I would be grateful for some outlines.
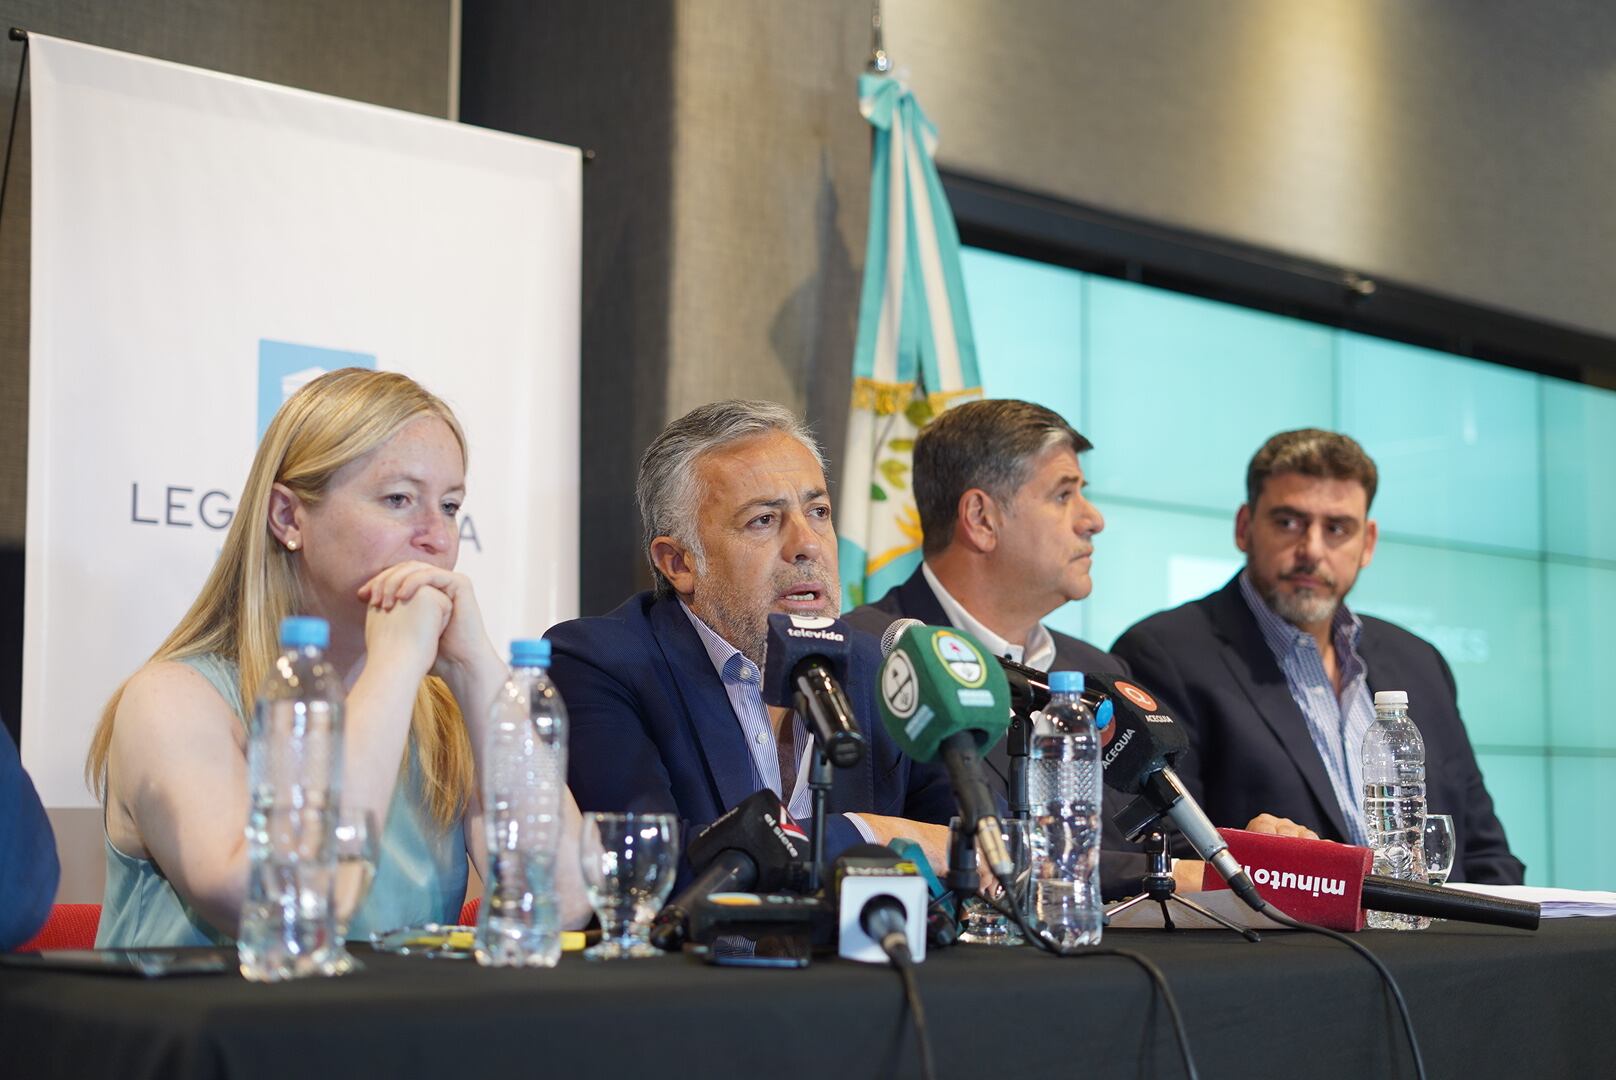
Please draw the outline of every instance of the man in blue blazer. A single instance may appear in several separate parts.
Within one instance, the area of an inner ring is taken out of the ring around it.
[[[822,454],[807,427],[789,410],[763,402],[727,401],[704,406],[671,423],[643,454],[637,488],[647,553],[657,588],[632,597],[606,616],[574,620],[552,628],[553,676],[570,712],[569,784],[582,810],[654,810],[675,812],[694,827],[707,824],[757,790],[773,789],[800,822],[809,819],[810,799],[806,778],[810,742],[804,722],[789,710],[764,706],[759,685],[770,613],[836,617],[841,607],[836,544]],[[860,841],[918,840],[935,866],[946,866],[947,822],[955,810],[952,790],[941,766],[917,764],[900,753],[879,722],[874,697],[880,656],[878,640],[856,632],[846,690],[869,747],[860,766],[835,772],[826,840],[827,858]]]
[[[1434,646],[1391,623],[1352,612],[1343,601],[1376,549],[1377,526],[1367,515],[1379,477],[1373,462],[1354,440],[1335,433],[1309,429],[1277,434],[1260,449],[1248,468],[1247,501],[1236,514],[1236,543],[1246,556],[1246,568],[1219,591],[1177,608],[1150,616],[1124,633],[1113,647],[1189,731],[1191,748],[1177,771],[1215,822],[1232,821],[1260,806],[1310,826],[1327,839],[1363,844],[1367,838],[1362,812],[1361,748],[1376,690],[1405,690],[1425,747],[1428,810],[1453,815],[1458,845],[1453,881],[1519,884],[1525,868],[1510,852],[1458,710],[1454,676]]]

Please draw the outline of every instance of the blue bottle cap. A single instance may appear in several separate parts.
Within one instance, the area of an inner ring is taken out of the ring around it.
[[[530,639],[513,639],[510,649],[512,667],[548,667],[551,660],[551,642],[544,638],[534,638]]]
[[[1052,671],[1049,675],[1049,685],[1052,693],[1080,693],[1084,690],[1085,682],[1084,673],[1076,671]]]
[[[326,648],[329,643],[329,626],[324,618],[305,616],[293,616],[283,619],[280,628],[280,642],[283,647],[309,647]]]

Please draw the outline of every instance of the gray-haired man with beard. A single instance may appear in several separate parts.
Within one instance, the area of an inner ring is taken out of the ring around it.
[[[759,789],[773,790],[799,822],[811,816],[806,757],[811,748],[804,721],[789,710],[764,705],[760,683],[770,613],[836,617],[840,603],[836,537],[821,451],[804,423],[787,409],[765,402],[723,401],[700,407],[668,425],[642,456],[637,488],[647,553],[656,590],[636,595],[605,616],[575,620],[552,628],[553,676],[567,704],[572,725],[568,780],[582,810],[670,810],[697,827],[709,823]],[[946,865],[947,827],[955,803],[945,772],[903,756],[881,726],[873,701],[880,656],[878,639],[855,632],[846,690],[869,747],[859,767],[835,771],[826,841],[827,858],[857,842],[916,838],[936,867]]]
[[[1354,440],[1334,432],[1306,429],[1276,434],[1256,453],[1247,470],[1247,500],[1237,513],[1234,538],[1247,566],[1217,593],[1136,623],[1112,648],[1163,699],[1190,734],[1191,748],[1177,771],[1215,822],[1238,821],[1260,809],[1293,819],[1327,839],[1363,844],[1367,837],[1362,813],[1361,744],[1373,717],[1372,696],[1376,690],[1405,690],[1426,748],[1428,810],[1453,815],[1458,844],[1453,880],[1520,884],[1525,868],[1510,852],[1460,717],[1453,674],[1434,646],[1389,622],[1353,613],[1343,601],[1375,553],[1379,529],[1368,513],[1379,479],[1375,464]]]

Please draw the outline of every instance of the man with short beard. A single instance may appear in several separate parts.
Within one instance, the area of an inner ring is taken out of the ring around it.
[[[1290,818],[1328,839],[1365,845],[1361,753],[1377,690],[1407,690],[1411,715],[1425,740],[1428,811],[1453,815],[1459,846],[1451,880],[1519,884],[1525,868],[1510,852],[1458,711],[1453,673],[1433,645],[1386,621],[1353,613],[1343,601],[1374,553],[1379,529],[1367,515],[1379,480],[1375,464],[1355,441],[1337,433],[1308,429],[1275,434],[1254,456],[1247,471],[1247,500],[1237,513],[1234,536],[1247,564],[1221,591],[1136,623],[1112,646],[1145,685],[1165,701],[1190,735],[1190,746],[1177,771],[1214,821],[1242,821],[1260,809]]]
[[[836,617],[840,609],[837,549],[822,453],[805,424],[790,411],[766,402],[724,401],[702,406],[673,422],[648,447],[641,459],[637,487],[646,555],[657,587],[632,597],[606,616],[574,620],[551,629],[553,676],[570,713],[569,783],[582,810],[675,812],[693,826],[704,826],[760,789],[775,791],[797,821],[810,819],[809,733],[801,716],[763,703],[760,683],[770,613]],[[860,765],[835,771],[826,839],[827,859],[856,843],[916,838],[935,867],[945,866],[953,793],[942,767],[917,763],[900,753],[876,716],[873,691],[881,658],[878,639],[855,631],[845,689],[868,745]]]

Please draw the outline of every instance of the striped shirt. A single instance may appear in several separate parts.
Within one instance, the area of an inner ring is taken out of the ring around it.
[[[1349,842],[1361,845],[1368,843],[1362,807],[1362,741],[1375,716],[1367,681],[1367,670],[1357,650],[1363,622],[1343,604],[1337,606],[1330,628],[1340,675],[1341,692],[1337,695],[1327,673],[1316,639],[1271,610],[1251,582],[1248,571],[1240,574],[1240,590],[1284,676],[1322,760],[1347,827]]]
[[[794,786],[788,799],[782,791],[778,745],[767,707],[761,696],[761,671],[757,665],[710,627],[681,600],[681,607],[694,628],[723,684],[742,733],[752,764],[754,790],[769,789],[780,797],[791,817],[802,824],[812,821],[812,797],[808,782],[813,747],[804,721],[794,710],[791,715],[793,748],[800,748]],[[856,815],[844,814],[867,842],[874,840],[874,832]]]

